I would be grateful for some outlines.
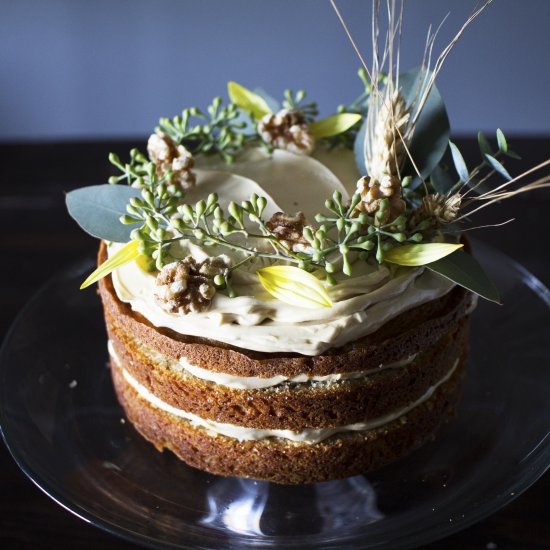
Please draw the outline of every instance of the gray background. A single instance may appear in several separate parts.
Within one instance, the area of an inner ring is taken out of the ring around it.
[[[225,94],[226,81],[232,79],[250,87],[261,86],[276,96],[287,86],[304,87],[319,102],[322,114],[330,114],[338,103],[353,99],[362,88],[355,74],[359,63],[327,0],[0,0],[0,140],[135,136],[149,133],[160,115],[172,116],[186,106],[204,107],[214,95]],[[550,123],[550,73],[548,60],[550,49],[550,0],[496,0],[466,32],[445,65],[438,83],[445,99],[455,134],[471,133],[480,129],[490,131],[500,126],[508,133],[548,134]],[[434,50],[439,53],[476,5],[472,0],[409,0],[406,8],[405,33],[402,49],[402,68],[419,65],[428,24],[436,25],[450,12]],[[367,59],[370,55],[370,0],[339,0],[338,4]]]

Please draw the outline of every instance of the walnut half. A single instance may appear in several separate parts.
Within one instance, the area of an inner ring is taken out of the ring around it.
[[[216,290],[214,279],[217,275],[226,276],[231,263],[227,256],[221,256],[208,258],[199,263],[191,256],[164,266],[156,278],[157,290],[155,294],[156,301],[164,310],[174,313],[185,314],[205,311],[209,307]]]

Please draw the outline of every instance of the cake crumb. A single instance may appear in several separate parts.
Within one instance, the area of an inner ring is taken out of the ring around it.
[[[109,470],[116,471],[121,471],[121,468],[117,465],[113,463],[108,461],[104,461],[103,463],[103,467]]]
[[[498,548],[497,544],[493,542],[488,542],[486,546],[486,550],[496,550]]]
[[[77,380],[72,380],[69,384],[69,388],[72,389],[74,389],[77,385],[78,384]]]
[[[127,421],[123,418],[120,418],[120,424],[125,424],[126,422]]]

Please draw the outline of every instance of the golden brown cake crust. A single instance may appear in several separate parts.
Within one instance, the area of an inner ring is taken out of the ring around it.
[[[418,400],[433,386],[443,379],[467,347],[469,319],[465,317],[435,344],[418,355],[410,365],[369,374],[366,378],[356,379],[328,384],[287,384],[268,389],[248,390],[230,388],[175,371],[165,360],[152,355],[107,316],[108,333],[118,359],[130,375],[157,397],[169,405],[209,420],[254,428],[302,430],[306,428],[332,427],[351,424],[385,416]]]
[[[262,353],[235,347],[224,343],[203,338],[187,336],[163,327],[155,327],[141,315],[119,300],[114,289],[111,277],[107,276],[99,282],[99,290],[106,314],[126,332],[133,334],[150,348],[176,359],[184,357],[192,364],[214,371],[240,376],[270,377],[280,375],[291,377],[301,374],[316,375],[353,372],[375,368],[379,365],[394,362],[421,351],[437,342],[444,335],[467,313],[473,298],[469,292],[458,286],[442,297],[405,312],[390,321],[377,331],[339,348],[333,348],[322,354],[314,356],[306,356],[294,353]],[[106,245],[101,242],[97,263],[102,263],[106,258]]]
[[[113,364],[112,374],[117,396],[129,419],[141,434],[160,450],[167,448],[171,450],[181,459],[190,465],[218,475],[248,477],[286,484],[308,483],[367,473],[405,456],[428,440],[441,423],[453,410],[459,394],[466,361],[464,357],[450,379],[439,387],[431,398],[400,418],[382,427],[362,433],[351,433],[333,436],[317,444],[294,443],[279,439],[269,439],[258,441],[240,441],[222,436],[212,436],[205,430],[155,408],[141,398],[122,376],[120,369]]]

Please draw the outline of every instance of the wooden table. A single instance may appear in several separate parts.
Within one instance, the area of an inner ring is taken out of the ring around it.
[[[109,151],[115,151],[124,157],[129,149],[137,144],[144,150],[142,139],[133,141],[14,144],[0,144],[0,247],[2,267],[0,271],[0,334],[2,338],[20,308],[48,278],[80,258],[94,255],[97,242],[82,232],[66,213],[64,206],[64,191],[85,185],[106,182],[112,170],[106,158]],[[4,445],[0,444],[0,548],[66,548],[120,549],[136,547],[84,523],[54,503],[20,472]],[[427,545],[426,549],[531,549],[550,548],[550,510],[548,506],[550,491],[550,474],[546,473],[533,487],[499,512],[479,523],[442,541]],[[523,264],[548,286],[550,282],[550,253],[542,248],[543,239],[548,239],[550,214],[550,189],[517,198],[488,211],[483,223],[497,223],[514,216],[519,220],[502,228],[481,230],[477,236],[497,247]],[[525,159],[514,166],[515,173],[550,157],[550,139],[510,139],[514,147]],[[457,140],[467,159],[477,159],[475,141]]]

